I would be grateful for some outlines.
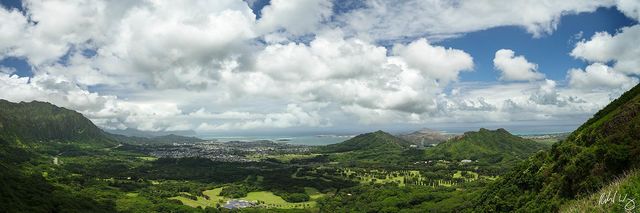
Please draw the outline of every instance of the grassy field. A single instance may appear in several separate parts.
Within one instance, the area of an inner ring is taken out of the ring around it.
[[[317,199],[325,196],[325,194],[320,193],[317,189],[310,187],[304,187],[305,191],[305,193],[309,195],[312,201]]]
[[[195,200],[181,196],[178,196],[169,198],[170,199],[178,200],[182,202],[185,205],[190,206],[196,208],[201,207],[199,208],[204,208],[208,206],[215,206],[214,202],[205,198],[201,196],[197,196],[197,200]]]
[[[170,199],[179,200],[185,205],[187,205],[196,208],[214,207],[218,204],[222,205],[226,203],[229,199],[219,195],[224,187],[214,188],[215,189],[207,190],[202,192],[203,194],[209,197],[208,199],[202,196],[196,196],[197,200],[194,200],[183,196],[179,196],[168,198]],[[189,193],[185,193],[183,194],[190,195]]]
[[[174,197],[168,198],[174,200],[178,200],[183,203],[182,204],[196,208],[201,207],[199,208],[204,208],[208,206],[215,207],[217,202],[218,204],[220,200],[211,200],[207,199],[204,197],[200,196],[196,196],[197,200],[195,200],[185,197],[181,196],[178,196]],[[206,191],[211,191],[219,189],[222,190],[222,188],[217,188],[212,190],[208,190]],[[190,194],[185,192],[181,192],[187,195],[192,195]],[[222,205],[226,200],[223,202],[219,204]],[[216,195],[216,197],[220,197],[218,196]]]
[[[159,158],[153,157],[136,157],[139,159],[145,161],[154,161],[158,159]]]
[[[325,194],[320,193],[317,189],[309,187],[305,187],[305,192],[310,196],[311,200],[307,202],[295,203],[291,203],[286,201],[282,198],[268,191],[249,192],[246,197],[240,198],[238,199],[241,200],[260,202],[263,207],[268,208],[293,209],[296,208],[300,209],[305,208],[316,208],[316,199],[323,197]],[[168,198],[181,201],[184,204],[196,208],[214,207],[218,204],[222,205],[231,199],[219,195],[223,188],[223,187],[213,189],[204,191],[202,193],[210,198],[208,199],[202,196],[197,196],[197,201],[183,196],[179,196]],[[183,193],[186,195],[191,195],[187,193]]]
[[[208,190],[201,192],[205,195],[208,196],[208,199],[215,204],[216,203],[220,203],[221,205],[225,203],[229,200],[229,199],[219,195],[222,190],[225,187],[221,187],[209,190]]]
[[[256,192],[252,192],[248,193],[246,197],[240,199],[251,201],[257,201],[263,203],[263,206],[269,208],[291,209],[296,208],[313,208],[316,206],[316,202],[312,200],[312,201],[297,203],[291,203],[286,201],[280,197],[268,191],[260,191]]]
[[[467,173],[471,174],[474,177],[469,179],[471,180],[477,180],[479,176],[480,175],[476,173],[471,171],[467,171]],[[453,178],[463,178],[462,173],[462,171],[457,171],[453,176]]]

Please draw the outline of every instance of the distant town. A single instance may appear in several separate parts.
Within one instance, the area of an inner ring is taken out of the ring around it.
[[[170,145],[145,146],[144,150],[149,154],[155,157],[162,158],[203,158],[210,159],[214,161],[229,162],[255,162],[266,156],[288,154],[305,154],[310,152],[311,147],[306,145],[299,145],[289,144],[285,142],[275,142],[267,140],[258,140],[249,142],[237,141],[225,142],[209,141],[194,143],[174,143]]]

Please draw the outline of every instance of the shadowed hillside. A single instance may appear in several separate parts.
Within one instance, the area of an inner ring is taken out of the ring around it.
[[[57,155],[64,153],[68,155],[81,153],[78,147],[105,147],[114,146],[116,142],[105,137],[104,133],[89,120],[79,113],[47,103],[42,102],[16,103],[0,100],[0,171],[0,207],[0,211],[17,212],[77,212],[81,211],[90,212],[111,212],[116,211],[110,206],[103,206],[87,195],[70,190],[58,184],[48,182],[44,173],[34,172],[33,164],[43,164],[51,160],[37,151],[40,150]]]
[[[8,141],[12,141],[16,139],[25,142],[60,141],[70,141],[108,145],[113,145],[117,142],[106,138],[104,132],[81,114],[77,112],[60,107],[44,102],[37,102],[39,101],[14,103],[4,100],[0,100],[0,137],[4,138]]]

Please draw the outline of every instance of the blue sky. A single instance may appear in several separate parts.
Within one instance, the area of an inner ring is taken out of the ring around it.
[[[460,132],[481,127],[502,127],[519,132],[551,132],[572,130],[602,107],[638,82],[639,53],[632,48],[640,36],[638,4],[632,1],[568,1],[539,4],[518,1],[507,4],[491,1],[358,1],[303,0],[299,1],[233,0],[183,2],[161,1],[96,2],[34,1],[26,4],[13,0],[1,0],[0,25],[6,27],[0,42],[0,98],[16,101],[43,100],[79,111],[103,128],[135,128],[154,131],[191,129],[208,134],[299,134],[331,132],[360,132],[381,129],[398,132],[426,127]]]
[[[553,33],[535,38],[520,26],[511,26],[499,27],[473,32],[465,33],[457,37],[434,42],[444,46],[463,50],[474,56],[475,67],[473,72],[465,72],[460,75],[461,81],[497,81],[498,77],[492,62],[494,51],[505,48],[513,50],[539,65],[539,70],[546,74],[548,78],[562,83],[566,77],[566,70],[587,65],[584,61],[572,57],[568,54],[574,47],[575,43],[582,39],[589,38],[597,32],[605,31],[613,34],[622,27],[635,25],[636,21],[627,17],[615,8],[600,8],[594,12],[563,16],[559,25]],[[1,66],[15,68],[17,76],[32,76],[30,65],[23,58],[9,57],[0,61]],[[335,12],[347,12],[362,3],[358,1],[345,1],[354,3],[344,4],[334,7]],[[258,17],[262,8],[269,4],[269,0],[257,0],[251,7]],[[3,7],[22,9],[20,0],[1,0]],[[581,34],[581,38],[576,38],[577,34]]]
[[[597,32],[605,31],[613,34],[622,27],[631,26],[638,22],[626,16],[614,7],[609,8],[599,8],[594,12],[574,14],[562,16],[561,20],[556,30],[550,34],[535,38],[523,28],[518,26],[509,26],[499,27],[473,32],[469,32],[454,38],[445,39],[434,43],[448,47],[464,50],[474,56],[475,72],[466,72],[460,75],[461,80],[482,81],[496,81],[498,77],[489,73],[494,71],[492,60],[495,52],[500,49],[511,49],[522,55],[526,55],[527,59],[535,62],[539,65],[539,69],[546,74],[548,78],[558,81],[564,81],[566,77],[566,71],[572,68],[586,66],[585,62],[569,55],[576,42],[582,39],[589,38]],[[362,1],[342,1],[334,6],[334,13],[338,14],[350,11],[363,5]],[[269,4],[269,0],[257,0],[251,6],[252,10],[259,16],[261,9]],[[581,35],[580,39],[575,37]]]
[[[5,8],[16,9],[22,10],[22,1],[20,0],[2,0],[0,2]]]
[[[464,50],[474,56],[477,72],[468,72],[461,74],[461,79],[480,81],[496,81],[498,76],[489,74],[489,72],[495,72],[492,61],[495,51],[506,48],[511,49],[521,55],[525,55],[529,61],[537,63],[540,71],[546,74],[547,78],[561,82],[565,80],[567,69],[586,66],[587,62],[573,58],[569,54],[578,40],[591,38],[597,32],[605,31],[613,34],[622,27],[631,26],[637,23],[614,8],[601,8],[594,12],[563,16],[557,28],[552,34],[543,36],[536,39],[520,27],[499,27],[481,31],[468,33],[458,38],[448,39],[437,43],[445,46]],[[575,36],[581,33],[582,37],[577,40]]]

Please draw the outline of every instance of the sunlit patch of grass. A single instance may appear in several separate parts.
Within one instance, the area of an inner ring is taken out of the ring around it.
[[[293,203],[285,201],[282,197],[276,195],[269,191],[265,191],[249,192],[246,197],[238,198],[240,200],[244,200],[258,202],[261,207],[269,208],[290,209],[315,208],[317,203],[314,201],[326,195],[321,193],[317,189],[310,187],[305,187],[305,193],[309,194],[311,200],[306,202]],[[202,194],[207,196],[196,196],[197,200],[190,199],[184,196],[179,196],[168,198],[175,200],[179,200],[185,205],[197,208],[214,207],[218,204],[223,205],[231,199],[219,195],[223,188],[223,187],[203,191]],[[184,192],[181,193],[187,196],[191,196],[191,194]]]
[[[202,194],[208,196],[208,198],[209,200],[215,202],[213,203],[218,203],[222,204],[226,203],[229,199],[219,195],[224,187],[220,187],[214,189],[203,191]]]
[[[634,170],[627,173],[611,182],[608,186],[604,187],[598,192],[590,195],[584,198],[568,202],[561,207],[559,212],[570,213],[595,212],[625,212],[624,206],[628,204],[622,198],[636,199],[636,200],[640,198],[640,171]],[[606,195],[610,195],[615,199],[614,202],[604,202],[603,197],[606,198]],[[633,201],[634,212],[639,209]],[[619,196],[612,196],[615,194]]]
[[[213,202],[204,198],[205,197],[197,196],[197,200],[195,200],[181,196],[175,196],[177,197],[172,197],[168,199],[178,200],[182,202],[185,205],[196,208],[203,208],[212,206]]]
[[[311,200],[315,200],[321,198],[325,196],[325,194],[320,193],[318,190],[312,187],[304,187],[305,191],[305,193],[309,195],[311,199]]]
[[[296,208],[312,208],[316,206],[316,201],[311,201],[296,203],[291,203],[286,201],[280,197],[268,191],[260,191],[256,192],[252,192],[248,193],[246,197],[240,199],[245,200],[259,202],[263,206],[269,208],[291,209]]]
[[[145,157],[136,157],[139,159],[145,161],[154,161],[158,159],[159,158],[147,156]]]

